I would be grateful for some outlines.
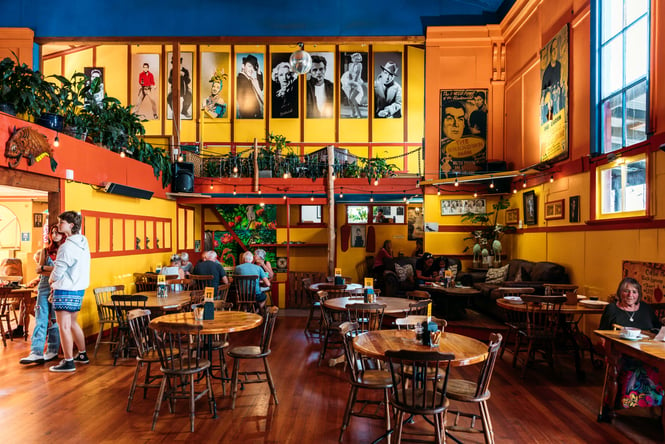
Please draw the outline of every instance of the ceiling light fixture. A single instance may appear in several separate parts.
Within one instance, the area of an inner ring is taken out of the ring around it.
[[[527,187],[527,181],[525,175],[524,177],[522,187],[525,188]]]
[[[474,192],[473,197],[475,198],[479,197],[478,196],[477,192]]]
[[[440,196],[441,195],[441,191],[439,187],[437,187],[437,196]]]
[[[550,177],[550,183],[553,183],[554,181],[554,177],[553,173]]]
[[[312,57],[308,52],[304,50],[304,45],[301,41],[296,44],[300,48],[292,53],[289,59],[289,63],[293,71],[300,75],[305,74],[309,72],[312,66]]]

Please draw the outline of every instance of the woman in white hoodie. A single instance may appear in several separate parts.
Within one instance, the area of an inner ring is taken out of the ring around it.
[[[78,212],[68,211],[59,215],[58,230],[67,236],[67,239],[58,250],[54,267],[49,278],[49,282],[52,289],[52,298],[59,328],[64,358],[58,365],[50,367],[51,372],[72,372],[76,370],[74,361],[85,364],[89,363],[86,351],[84,334],[77,320],[85,291],[89,285],[90,269],[90,252],[87,239],[80,234],[81,222],[81,216]],[[78,349],[77,357],[73,357],[73,345],[74,341]]]

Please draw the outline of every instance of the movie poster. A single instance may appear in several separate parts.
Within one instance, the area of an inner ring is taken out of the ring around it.
[[[568,45],[568,24],[541,50],[541,87],[540,110],[540,161],[544,162],[568,157],[568,60],[569,56]]]

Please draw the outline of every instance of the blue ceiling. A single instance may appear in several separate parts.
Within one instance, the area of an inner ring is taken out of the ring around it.
[[[211,0],[166,0],[158,1],[100,0],[0,0],[0,27],[26,27],[35,30],[35,38],[136,37],[208,37],[229,36],[233,37],[252,36],[260,37],[281,36],[307,37],[380,36],[423,36],[427,26],[498,24],[516,0],[388,0],[372,2],[353,0],[330,0],[322,2],[309,0],[284,0],[280,1],[258,0],[247,1]]]

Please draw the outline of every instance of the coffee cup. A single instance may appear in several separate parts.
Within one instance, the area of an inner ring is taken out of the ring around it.
[[[621,331],[621,335],[626,338],[629,339],[636,339],[640,337],[641,333],[641,329],[632,327],[623,327]]]

